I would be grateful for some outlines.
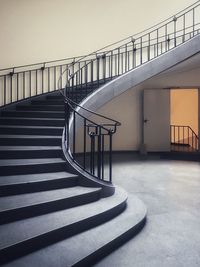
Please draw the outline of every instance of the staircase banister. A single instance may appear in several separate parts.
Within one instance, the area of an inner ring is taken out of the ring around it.
[[[103,124],[98,124],[90,120],[83,115],[77,111],[78,110],[71,105],[75,105],[78,108],[83,110],[91,114],[99,117],[110,121],[114,123],[112,124],[106,124],[109,126],[121,126],[121,122],[118,121],[101,114],[93,111],[78,104],[69,98],[67,97],[65,97],[65,103],[69,104],[72,109],[73,110],[79,113],[80,116],[87,119],[89,121],[90,121],[96,125],[100,126],[101,125],[105,125]]]

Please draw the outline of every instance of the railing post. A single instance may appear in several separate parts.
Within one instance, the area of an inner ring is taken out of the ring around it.
[[[98,127],[98,157],[97,155],[98,159],[98,168],[97,166],[98,170],[98,178],[101,179],[101,171],[102,161],[101,146],[102,146],[101,141],[102,137],[101,132],[101,127]]]
[[[111,129],[110,128],[109,135],[109,181],[112,182],[112,135],[113,133]]]

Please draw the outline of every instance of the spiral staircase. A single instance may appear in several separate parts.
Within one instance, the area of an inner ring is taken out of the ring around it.
[[[115,187],[112,178],[112,141],[121,123],[96,112],[98,108],[110,99],[128,89],[133,85],[170,67],[200,52],[199,37],[199,30],[200,4],[196,3],[169,19],[137,35],[129,37],[86,56],[54,62],[50,62],[1,70],[0,81],[1,90],[0,145],[0,264],[6,266],[88,266],[99,260],[140,231],[146,222],[146,209],[143,203],[135,197],[128,197],[126,192],[121,188]],[[189,13],[193,20],[186,21]]]

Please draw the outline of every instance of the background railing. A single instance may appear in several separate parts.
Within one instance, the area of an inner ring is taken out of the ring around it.
[[[200,25],[200,4],[198,0],[197,2],[183,10],[174,16],[144,31],[126,38],[96,51],[86,56],[83,56],[36,64],[16,67],[0,70],[0,106],[2,106],[26,98],[43,93],[53,91],[59,89],[64,88],[66,84],[74,90],[75,86],[80,86],[84,84],[88,87],[92,83],[96,82],[97,87],[101,84],[143,64],[149,61],[192,38],[199,33]],[[59,84],[57,82],[59,76]],[[71,78],[69,80],[69,74]]]
[[[199,141],[199,140],[198,136],[190,126],[174,125],[170,125],[171,131],[170,129],[171,135],[171,143],[172,145],[187,146],[193,149],[190,151],[198,151]]]

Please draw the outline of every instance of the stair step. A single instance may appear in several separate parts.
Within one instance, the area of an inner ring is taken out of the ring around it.
[[[44,145],[51,146],[60,146],[61,144],[61,136],[34,135],[35,136],[29,135],[0,135],[0,146],[6,145],[17,146],[15,145],[24,146],[35,146],[33,145],[40,146],[46,146]]]
[[[62,127],[64,124],[64,119],[58,118],[53,118],[55,119],[49,118],[28,118],[20,117],[22,118],[8,117],[0,117],[0,125],[21,125],[38,126],[55,126]]]
[[[0,176],[10,175],[27,174],[40,173],[49,172],[66,171],[66,163],[63,159],[59,158],[39,158],[35,159],[18,159],[0,160]]]
[[[63,157],[63,154],[61,146],[0,146],[0,159],[14,159],[33,158],[50,158]]]
[[[0,125],[0,133],[3,134],[12,134],[33,135],[50,135],[61,136],[63,131],[63,127],[47,127],[37,126],[22,126],[4,125]]]
[[[77,186],[75,187],[45,191],[24,194],[16,195],[12,196],[0,197],[0,224],[3,224],[19,220],[26,218],[40,215],[77,206],[92,202],[97,201],[100,197],[101,188],[90,188]]]
[[[94,228],[81,233],[69,238],[56,243],[13,261],[13,262],[7,264],[6,267],[32,267],[39,266],[58,267],[75,266],[80,267],[91,266],[114,250],[134,236],[141,230],[145,223],[146,213],[146,209],[142,202],[138,199],[136,197],[130,196],[128,200],[128,204],[126,210],[122,214],[103,224]]]
[[[31,110],[33,111],[27,110],[26,111],[20,110],[15,110],[17,111],[9,110],[5,110],[7,111],[2,111],[2,116],[9,117],[21,117],[34,118],[38,117],[39,118],[64,118],[64,111],[43,111]]]
[[[54,189],[64,188],[69,187],[76,186],[78,181],[78,177],[77,175],[66,172],[51,172],[53,173],[46,172],[48,173],[32,174],[17,175],[5,176],[1,176],[0,179],[0,196],[4,196],[9,195],[25,193],[35,192]]]
[[[30,110],[35,111],[33,110],[40,111],[64,111],[64,105],[17,105],[16,108],[16,110],[23,110],[27,111]]]
[[[7,262],[15,258],[26,254],[43,247],[59,241],[76,234],[91,228],[109,220],[119,214],[125,209],[127,197],[126,193],[121,189],[118,188],[113,196],[107,198],[103,198],[96,202],[91,203],[69,209],[58,211],[28,219],[15,222],[0,226],[0,238],[1,242],[0,247],[0,264]]]
[[[33,105],[60,105],[64,106],[64,100],[62,97],[62,99],[52,100],[53,99],[46,100],[48,99],[44,100],[32,100],[31,103]]]

